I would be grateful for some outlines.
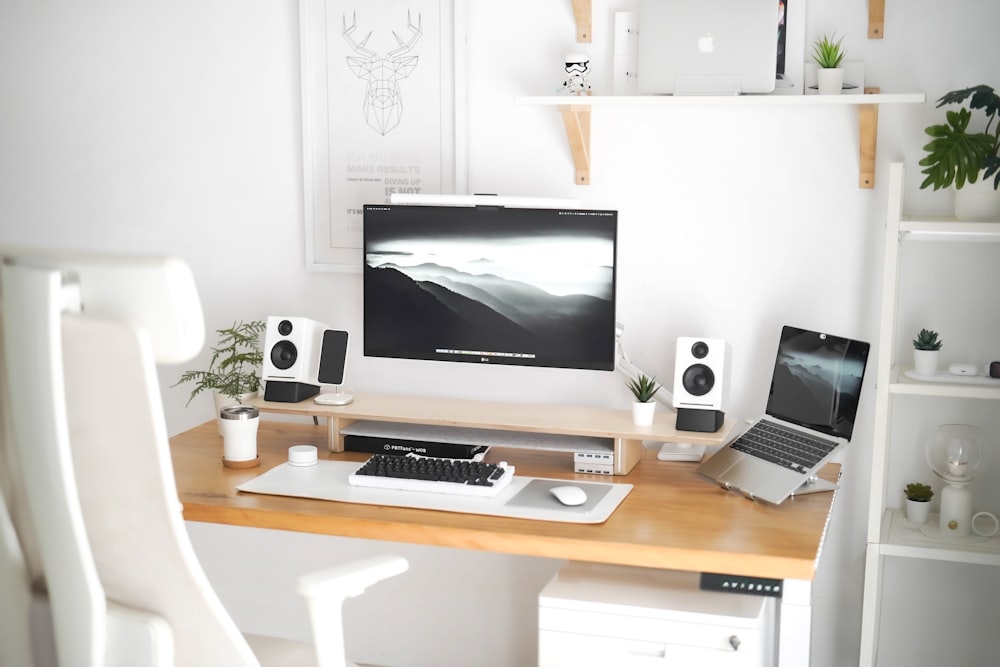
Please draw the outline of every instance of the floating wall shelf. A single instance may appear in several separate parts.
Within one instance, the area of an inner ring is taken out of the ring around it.
[[[859,111],[859,188],[873,188],[877,139],[878,107],[882,104],[917,104],[925,102],[925,95],[921,93],[890,94],[868,91],[863,95],[755,95],[733,96],[549,96],[517,97],[516,104],[551,106],[557,107],[563,118],[575,167],[575,182],[579,185],[590,185],[590,123],[591,109],[596,106],[647,106],[670,107],[701,105],[724,106],[857,106]]]

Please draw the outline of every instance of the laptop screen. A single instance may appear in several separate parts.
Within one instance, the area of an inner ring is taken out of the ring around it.
[[[849,440],[852,436],[870,344],[832,335],[784,325],[781,335],[766,410],[768,415],[823,433]]]

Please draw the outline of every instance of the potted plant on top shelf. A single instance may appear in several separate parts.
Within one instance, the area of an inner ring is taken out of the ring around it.
[[[627,384],[636,399],[633,405],[633,421],[635,425],[647,426],[652,424],[655,410],[654,396],[660,388],[655,379],[640,373],[635,379],[631,379]]]
[[[927,153],[919,162],[926,177],[919,187],[937,190],[954,185],[956,194],[955,215],[959,220],[983,220],[1000,221],[1000,95],[990,86],[979,85],[949,92],[938,99],[937,108],[951,104],[968,104],[956,110],[946,110],[945,123],[928,126],[924,131],[933,139],[922,148]],[[981,110],[987,122],[983,129],[970,128],[974,110]]]
[[[914,350],[914,372],[921,375],[933,376],[937,372],[939,351],[944,344],[937,332],[926,329],[921,329],[917,336],[912,342]]]
[[[842,46],[843,37],[835,41],[836,32],[830,37],[824,36],[813,43],[812,57],[818,66],[817,73],[817,89],[820,94],[841,94],[843,87],[843,70],[840,66],[846,54],[845,50]]]
[[[216,330],[219,337],[217,344],[213,347],[208,370],[186,370],[174,386],[190,382],[194,384],[188,403],[203,391],[210,390],[213,394],[217,419],[221,408],[231,404],[242,404],[260,390],[260,375],[263,358],[260,337],[266,326],[264,321],[248,321],[237,321],[232,327]]]

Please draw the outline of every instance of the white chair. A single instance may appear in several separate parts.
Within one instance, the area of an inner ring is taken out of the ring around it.
[[[109,261],[105,259],[26,256],[8,253],[0,274],[0,348],[0,466],[9,473],[0,477],[0,580],[5,592],[0,598],[1,665],[49,664],[51,658],[32,650],[31,601],[45,600],[51,612],[56,657],[60,666],[275,665],[319,664],[324,667],[346,665],[341,618],[342,601],[376,582],[405,570],[408,562],[398,557],[376,558],[307,575],[298,582],[313,623],[314,645],[241,635],[203,573],[187,535],[177,497],[154,361],[180,361],[195,355],[203,341],[203,325],[193,280],[187,267],[173,260]],[[70,275],[81,284],[79,290],[68,289],[62,282]]]

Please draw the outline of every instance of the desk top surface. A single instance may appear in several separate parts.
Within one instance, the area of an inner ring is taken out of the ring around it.
[[[262,421],[258,435],[259,468],[233,469],[222,466],[222,441],[214,420],[170,439],[178,493],[188,520],[584,561],[776,578],[812,579],[833,501],[833,493],[816,493],[793,498],[776,507],[750,501],[738,494],[726,492],[695,473],[695,464],[658,461],[655,450],[645,451],[639,464],[626,476],[575,475],[571,453],[493,449],[486,460],[509,460],[523,476],[633,484],[633,490],[605,524],[582,525],[251,494],[236,491],[236,486],[287,460],[287,447],[299,444],[316,445],[321,459],[362,461],[368,455],[348,452],[333,453],[326,450],[327,424]],[[835,481],[840,466],[829,465],[821,476]]]

